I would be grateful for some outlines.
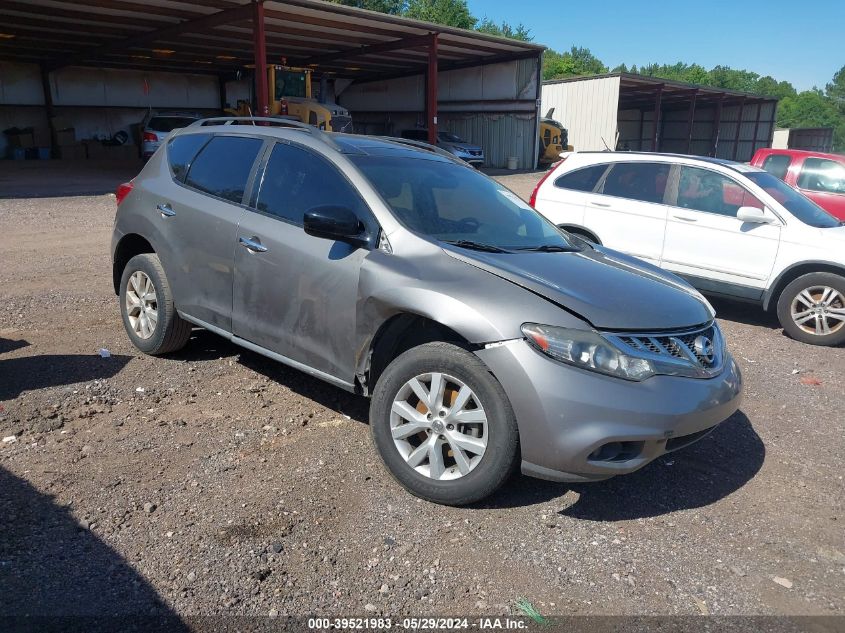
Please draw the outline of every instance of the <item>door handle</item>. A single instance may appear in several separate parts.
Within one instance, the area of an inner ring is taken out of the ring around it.
[[[699,220],[696,218],[686,216],[674,215],[673,217],[676,219],[681,220],[687,222],[696,222]]]
[[[588,203],[594,206],[605,208],[609,208],[611,205],[608,203],[604,203],[592,201]]]
[[[268,248],[262,245],[257,237],[253,236],[252,238],[248,238],[242,237],[239,238],[239,243],[251,252],[258,253],[263,253],[268,251]]]
[[[161,213],[162,217],[172,217],[176,215],[176,212],[172,208],[170,204],[166,203],[159,203],[156,208]]]

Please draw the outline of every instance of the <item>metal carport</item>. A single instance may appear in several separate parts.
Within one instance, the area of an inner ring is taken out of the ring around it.
[[[658,78],[625,73],[612,73],[604,75],[549,81],[543,84],[543,108],[556,107],[555,116],[569,131],[569,138],[576,150],[628,149],[638,151],[661,151],[720,157],[734,160],[749,161],[757,148],[771,146],[776,115],[777,99],[733,90],[690,84]]]
[[[264,1],[260,0],[151,0],[142,3],[125,0],[5,0],[0,5],[0,60],[38,65],[43,91],[43,104],[50,120],[54,115],[57,76],[71,67],[217,75],[220,87],[220,105],[225,104],[224,83],[243,68],[261,67],[285,57],[290,65],[313,67],[337,80],[358,83],[425,75],[425,119],[432,142],[437,135],[438,73],[527,59],[536,65],[536,94],[531,97],[539,100],[541,46],[313,0]],[[257,103],[266,105],[266,74],[254,72]]]

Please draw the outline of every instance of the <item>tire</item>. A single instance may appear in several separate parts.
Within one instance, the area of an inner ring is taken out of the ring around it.
[[[399,483],[412,494],[435,503],[458,506],[474,503],[492,494],[509,478],[518,463],[519,449],[516,419],[505,391],[481,360],[468,351],[453,344],[437,342],[418,346],[397,357],[383,372],[375,388],[370,409],[370,423],[373,440],[388,470]],[[418,377],[426,396],[436,375],[440,375],[446,388],[440,391],[451,408],[441,407],[427,428],[405,439],[394,439],[394,426],[404,423],[404,428],[412,428],[410,423],[394,412],[394,401],[400,402],[406,412],[419,421],[427,418],[425,411],[432,412],[409,384]],[[412,453],[418,447],[425,455],[424,463],[414,466],[405,459],[415,460]],[[471,395],[459,411],[459,387],[467,387]],[[486,417],[484,424],[463,424],[460,420],[477,420]],[[482,455],[477,453],[479,445],[486,442]],[[463,417],[452,417],[451,407]],[[456,441],[470,449],[456,448]],[[449,411],[444,418],[437,415],[443,411]],[[428,458],[440,454],[438,459]]]
[[[836,317],[845,317],[845,288],[845,277],[832,273],[808,273],[799,277],[787,285],[779,296],[777,304],[777,315],[780,323],[788,335],[796,340],[813,345],[832,346],[845,343],[845,320],[840,320]],[[800,324],[798,317],[805,320]]]
[[[134,257],[126,264],[120,281],[120,307],[124,326],[133,345],[145,354],[160,355],[177,351],[186,345],[191,335],[192,326],[178,315],[174,303],[172,293],[163,268],[157,254],[142,254]],[[149,292],[141,296],[129,288],[134,275],[136,283],[146,278],[151,282],[155,296],[154,300],[148,300]],[[143,327],[143,319],[138,308],[131,310],[126,296],[131,293],[130,300],[137,299],[148,306],[146,321],[147,327]],[[153,326],[152,318],[154,313],[158,314]],[[142,320],[142,326],[138,325],[137,320]]]

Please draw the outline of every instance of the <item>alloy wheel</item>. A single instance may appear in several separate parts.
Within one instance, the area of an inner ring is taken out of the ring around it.
[[[130,326],[135,334],[142,339],[148,339],[154,334],[158,321],[158,306],[156,289],[150,277],[140,270],[133,273],[129,278],[126,289],[125,300],[127,314]]]
[[[836,333],[845,326],[845,297],[837,290],[828,286],[813,286],[803,290],[793,298],[790,308],[790,314],[794,323],[805,332],[813,335],[822,336]]]
[[[421,475],[436,480],[453,480],[465,476],[478,466],[486,450],[488,439],[488,428],[487,417],[481,402],[471,388],[460,380],[443,373],[429,373],[416,376],[404,384],[395,397],[391,408],[390,425],[395,447],[408,465]]]

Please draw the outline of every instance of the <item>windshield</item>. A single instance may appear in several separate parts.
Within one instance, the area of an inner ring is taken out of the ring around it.
[[[452,163],[422,159],[354,155],[349,157],[370,181],[393,211],[398,220],[412,231],[437,240],[479,250],[576,250],[565,235],[512,192],[473,169]]]
[[[307,97],[307,90],[306,73],[277,69],[275,72],[275,100],[280,100],[284,97],[288,97],[303,98]]]
[[[802,194],[796,191],[775,176],[767,172],[746,172],[745,176],[763,189],[800,221],[813,227],[820,228],[829,228],[841,226],[841,222]]]
[[[459,143],[465,142],[461,138],[456,135],[446,132],[439,132],[438,134],[439,140],[446,142]]]

